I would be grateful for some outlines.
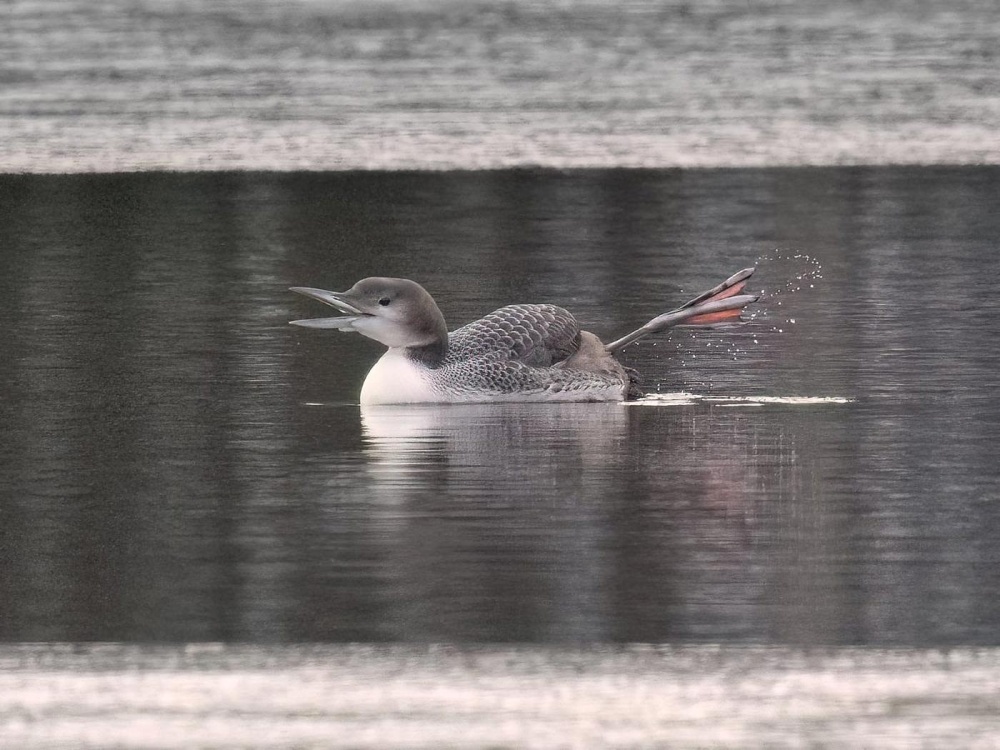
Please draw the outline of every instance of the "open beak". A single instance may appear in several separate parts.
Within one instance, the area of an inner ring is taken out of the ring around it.
[[[349,301],[348,293],[337,293],[315,288],[301,287],[291,287],[290,291],[318,300],[337,309],[346,314],[332,317],[296,320],[290,321],[290,324],[309,328],[352,330],[354,322],[364,315],[361,310]]]

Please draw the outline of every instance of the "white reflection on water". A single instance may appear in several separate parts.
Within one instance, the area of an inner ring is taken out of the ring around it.
[[[764,747],[993,748],[1000,729],[1000,652],[996,649],[909,650],[847,649],[805,651],[785,648],[649,647],[579,649],[328,646],[189,646],[141,647],[113,644],[94,646],[54,644],[0,647],[0,744],[12,748],[244,748],[480,748],[505,747],[530,749],[619,747],[748,748]]]
[[[691,406],[699,403],[726,406],[761,406],[769,404],[801,405],[840,404],[852,403],[853,399],[840,396],[735,396],[703,395],[681,391],[681,392],[648,394],[635,401],[625,402],[626,406]]]
[[[509,465],[549,440],[558,439],[563,446],[572,445],[582,453],[594,457],[614,455],[613,445],[623,438],[628,419],[619,404],[474,404],[399,406],[362,406],[360,412],[367,453],[377,461],[391,463],[410,452],[427,450],[430,440],[451,454],[480,465],[498,463]]]
[[[272,2],[268,0],[209,0],[145,3],[122,0],[20,0],[6,3],[0,31],[0,65],[6,71],[0,91],[0,169],[15,171],[234,169],[492,168],[515,165],[566,167],[890,163],[997,163],[995,47],[999,16],[990,0],[921,3],[917,13],[906,0],[882,0],[876,13],[857,0],[829,0],[823,4],[775,1],[686,3],[509,0],[497,9],[486,3],[424,2]]]

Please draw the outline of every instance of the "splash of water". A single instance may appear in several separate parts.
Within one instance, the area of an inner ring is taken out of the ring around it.
[[[784,326],[796,325],[795,317],[778,315],[777,310],[790,296],[815,287],[816,283],[823,279],[822,266],[818,259],[806,254],[775,249],[758,257],[755,262],[755,268],[759,271],[764,268],[766,275],[777,280],[774,287],[760,290],[759,306],[748,315],[748,320],[773,320],[772,332],[784,333]]]
[[[727,358],[737,362],[744,352],[742,347],[748,344],[760,345],[763,332],[783,334],[798,322],[794,313],[784,314],[783,304],[791,296],[813,288],[823,279],[822,266],[819,260],[805,253],[775,249],[758,256],[753,266],[759,272],[755,279],[765,276],[769,280],[774,279],[773,286],[758,289],[759,301],[746,312],[742,322],[754,324],[749,336],[733,336],[731,330],[723,334],[723,338],[715,337],[705,338],[705,331],[687,331],[688,341],[682,345],[687,351],[682,353],[679,359],[681,366],[685,366],[687,360],[696,360],[698,356],[694,349],[715,351],[705,353],[715,355],[722,348]]]

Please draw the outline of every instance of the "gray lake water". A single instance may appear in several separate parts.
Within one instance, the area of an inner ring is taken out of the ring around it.
[[[0,746],[24,748],[427,747],[1000,747],[998,433],[997,241],[1000,176],[1000,162],[999,12],[995,0],[699,0],[510,0],[501,4],[452,0],[11,0],[0,5],[0,642],[0,658]],[[357,392],[380,347],[366,340],[291,328],[286,321],[320,313],[288,285],[344,288],[366,274],[408,275],[430,287],[454,327],[509,301],[554,301],[602,336],[616,336],[751,263],[762,299],[747,326],[728,332],[675,332],[626,349],[651,395],[637,404],[359,409]]]
[[[699,0],[510,0],[501,4],[452,0],[11,0],[0,5],[0,641],[0,660],[0,747],[315,747],[1000,747],[998,472],[996,247],[1000,176],[1000,158],[996,0]],[[429,286],[454,327],[509,301],[554,301],[602,336],[616,336],[751,263],[762,302],[738,331],[673,333],[626,349],[651,395],[637,404],[359,409],[357,392],[380,347],[366,340],[291,328],[286,321],[319,313],[288,285],[342,289],[366,274],[408,275]],[[574,171],[461,171],[536,166]]]
[[[1000,645],[1000,473],[994,441],[1000,438],[996,236],[1000,236],[1000,169],[939,167],[739,170],[282,174],[247,173],[0,177],[0,600],[0,638],[6,640],[519,642],[553,644],[626,642],[899,646]],[[730,332],[677,332],[628,347],[624,360],[642,373],[650,398],[633,405],[505,405],[363,409],[357,405],[361,381],[381,348],[367,339],[288,327],[287,320],[318,314],[315,305],[286,291],[292,284],[341,289],[373,273],[416,278],[436,296],[452,328],[508,302],[547,301],[563,305],[600,336],[618,335],[747,265],[757,264],[751,287],[764,295],[749,324]]]

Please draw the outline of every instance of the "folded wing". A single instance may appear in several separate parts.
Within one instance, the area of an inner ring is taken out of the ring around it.
[[[521,304],[506,306],[458,329],[449,334],[449,351],[446,361],[466,360],[483,357],[516,362],[532,367],[548,367],[564,360],[576,352],[580,345],[580,328],[575,318],[566,310],[557,306],[545,304]]]

